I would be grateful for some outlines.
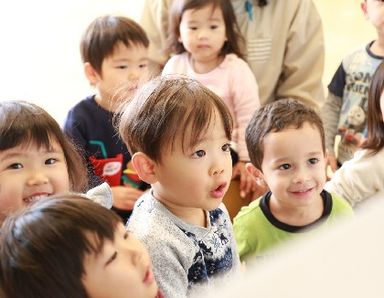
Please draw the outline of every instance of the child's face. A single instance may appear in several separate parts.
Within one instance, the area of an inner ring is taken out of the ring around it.
[[[14,210],[19,209],[28,205],[32,202],[44,197],[67,192],[70,190],[70,185],[68,171],[64,154],[62,149],[58,142],[52,139],[51,143],[52,147],[52,151],[48,151],[43,145],[40,149],[33,143],[26,145],[21,145],[0,152],[0,210],[6,214]]]
[[[221,9],[217,7],[214,10],[212,4],[199,9],[190,9],[185,11],[182,16],[179,28],[180,32],[180,42],[182,42],[185,48],[192,56],[195,61],[202,63],[217,59],[226,39],[226,34],[225,25]]]
[[[325,160],[320,133],[317,128],[305,122],[302,127],[298,129],[294,128],[288,128],[278,132],[270,132],[264,139],[264,156],[262,164],[263,179],[269,187],[272,193],[272,199],[287,207],[305,207],[310,205],[320,198],[320,194],[326,181]]]
[[[184,153],[181,144],[181,136],[177,136],[175,141],[173,150],[166,150],[162,155],[162,162],[155,165],[155,170],[157,182],[152,185],[154,196],[180,217],[185,219],[194,212],[201,214],[201,210],[212,210],[217,208],[222,201],[223,197],[227,190],[231,179],[232,169],[229,141],[226,136],[222,122],[217,114],[204,136],[194,148],[186,148]],[[191,135],[190,130],[187,128],[186,136]],[[188,136],[186,142],[188,145]]]
[[[102,250],[99,254],[92,253],[85,256],[84,261],[84,265],[85,273],[82,280],[89,297],[96,298],[108,297],[121,298],[134,297],[153,298],[157,296],[158,288],[153,276],[150,258],[146,249],[132,234],[127,232],[122,224],[119,224],[115,232],[114,241],[105,241]],[[89,237],[96,237],[90,234]]]
[[[361,7],[366,18],[370,20],[377,30],[381,32],[381,34],[383,34],[384,26],[384,1],[382,0],[367,0],[361,3]]]
[[[141,82],[146,80],[148,75],[148,50],[144,46],[133,44],[128,47],[121,42],[116,45],[112,55],[105,57],[102,64],[101,75],[97,75],[96,82],[94,83],[103,101],[109,101],[116,97],[116,93],[120,88],[124,87],[124,91],[134,92],[138,87]]]

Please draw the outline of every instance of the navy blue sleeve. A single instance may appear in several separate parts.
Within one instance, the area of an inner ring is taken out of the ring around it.
[[[343,67],[342,62],[336,71],[329,85],[328,86],[328,90],[333,94],[337,96],[342,98],[343,97],[343,93],[346,82],[346,73]]]

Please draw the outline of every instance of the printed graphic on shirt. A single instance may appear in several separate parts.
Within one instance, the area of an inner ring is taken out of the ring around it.
[[[96,175],[106,182],[111,186],[116,186],[129,184],[131,186],[136,188],[139,187],[140,180],[133,168],[127,164],[126,167],[123,167],[123,154],[118,154],[115,156],[109,158],[104,143],[101,141],[91,140],[88,144],[98,147],[95,154],[89,157],[90,162]]]
[[[367,135],[366,124],[367,99],[369,87],[372,77],[370,73],[362,72],[358,72],[346,73],[346,84],[344,90],[344,97],[338,129],[338,131],[341,137],[339,149],[339,153],[343,156],[352,156],[357,149],[364,141]]]
[[[352,158],[354,153],[365,140],[367,136],[367,110],[369,89],[373,74],[382,60],[380,57],[374,56],[370,51],[370,43],[369,45],[359,48],[343,59],[342,66],[337,71],[330,85],[330,91],[337,96],[342,96],[342,106],[338,126],[338,133],[341,138],[338,148],[338,159],[341,163]]]
[[[223,211],[217,208],[216,210],[209,212],[210,219],[213,230],[209,232],[209,235],[205,236],[204,239],[198,239],[195,234],[181,229],[195,244],[199,249],[199,250],[194,257],[193,263],[188,272],[189,288],[196,284],[208,281],[210,277],[217,276],[229,271],[232,268],[233,260],[230,237],[229,234],[226,220]]]

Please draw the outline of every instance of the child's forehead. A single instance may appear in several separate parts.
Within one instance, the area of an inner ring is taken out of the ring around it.
[[[264,142],[268,140],[272,140],[275,142],[283,142],[281,143],[289,142],[289,140],[295,141],[296,140],[300,140],[305,141],[306,138],[309,137],[316,139],[322,140],[321,132],[318,127],[314,124],[306,121],[302,125],[298,127],[295,125],[290,125],[280,130],[273,130],[266,134],[264,138]]]
[[[194,131],[194,125],[190,122],[186,123],[184,129],[179,129],[175,137],[175,142],[177,146],[182,146],[185,148],[191,148],[196,145],[204,141],[213,139],[219,135],[223,138],[227,136],[224,128],[223,119],[219,116],[218,112],[214,112],[211,118],[206,123],[200,131]]]
[[[122,54],[135,54],[136,56],[140,56],[147,57],[148,55],[148,47],[138,42],[133,42],[133,41],[126,43],[123,42],[125,41],[120,40],[113,46],[113,50],[111,52],[110,56],[118,56]]]

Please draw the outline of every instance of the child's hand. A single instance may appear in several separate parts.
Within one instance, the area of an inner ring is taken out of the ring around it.
[[[116,187],[111,187],[113,195],[113,206],[119,209],[126,210],[132,210],[136,201],[143,193],[144,192],[140,190],[129,186],[114,186]]]
[[[250,174],[249,174],[245,168],[245,162],[239,161],[233,168],[232,180],[233,179],[239,176],[240,180],[240,195],[243,199],[244,198],[249,194],[257,190],[258,186],[254,177]]]

